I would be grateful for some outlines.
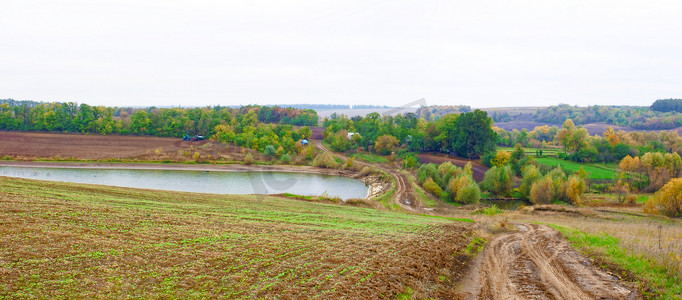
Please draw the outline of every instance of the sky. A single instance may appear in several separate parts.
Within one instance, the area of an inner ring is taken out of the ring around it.
[[[183,106],[316,103],[323,104],[365,104],[399,106],[424,98],[428,105],[466,105],[476,107],[545,106],[562,103],[574,105],[649,105],[657,99],[682,97],[682,1],[573,0],[445,1],[300,1],[60,0],[0,0],[0,99],[73,102],[112,106]]]

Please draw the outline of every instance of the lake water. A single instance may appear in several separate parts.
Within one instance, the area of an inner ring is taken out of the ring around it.
[[[346,177],[305,173],[267,172],[235,172],[213,171],[159,170],[121,169],[46,168],[40,167],[0,167],[0,176],[6,176],[55,181],[107,185],[125,187],[165,190],[223,194],[271,194],[288,193],[300,195],[326,195],[343,199],[360,198],[366,197],[368,189],[362,181]]]

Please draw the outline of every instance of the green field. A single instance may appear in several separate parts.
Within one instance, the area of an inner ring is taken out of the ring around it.
[[[536,158],[536,161],[541,164],[554,167],[560,165],[565,172],[569,173],[573,173],[577,171],[582,167],[587,173],[589,179],[612,179],[617,178],[618,175],[617,164],[600,164],[578,163],[561,159],[548,157],[542,157],[540,158]]]
[[[468,257],[463,254],[472,237],[472,224],[451,219],[295,200],[284,197],[222,195],[156,191],[30,180],[0,177],[0,298],[201,298],[234,297],[245,298],[300,297],[339,298],[344,297],[393,298],[404,292],[418,298],[438,298],[455,287],[452,283]]]
[[[542,151],[542,155],[545,156],[555,156],[559,153],[564,151],[562,148],[523,148],[524,151],[526,155],[536,157],[538,151]],[[498,147],[497,150],[500,151],[505,151],[512,152],[516,149],[513,147]]]
[[[387,161],[386,157],[375,154],[367,153],[358,153],[352,156],[356,159],[362,160],[371,163],[386,163]]]

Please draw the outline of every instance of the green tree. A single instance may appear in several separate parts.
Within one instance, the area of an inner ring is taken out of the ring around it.
[[[482,188],[497,195],[502,196],[509,196],[511,193],[511,179],[513,175],[511,169],[509,165],[506,165],[502,167],[493,167],[488,170],[484,175],[484,179],[481,183]]]
[[[495,150],[496,135],[492,128],[493,120],[487,116],[486,112],[479,110],[475,110],[474,112],[461,114],[457,120],[456,133],[455,139],[450,141],[453,149],[459,156],[473,159],[478,158],[483,154]]]

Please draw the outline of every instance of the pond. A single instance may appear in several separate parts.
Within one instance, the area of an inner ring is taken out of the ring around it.
[[[325,195],[332,197],[338,197],[344,200],[355,198],[363,198],[367,196],[368,189],[362,181],[346,177],[307,173],[265,172],[203,171],[175,170],[121,169],[56,168],[34,167],[4,167],[0,168],[0,176],[5,176],[55,181],[106,185],[126,187],[178,191],[223,194],[272,194],[287,193],[312,196]]]

